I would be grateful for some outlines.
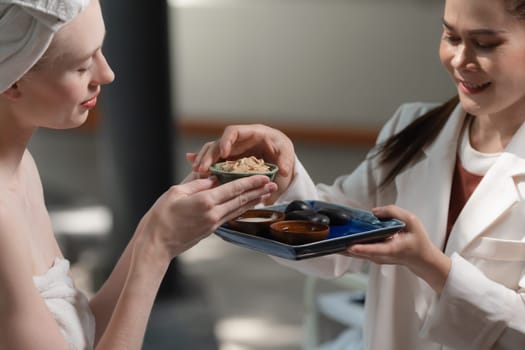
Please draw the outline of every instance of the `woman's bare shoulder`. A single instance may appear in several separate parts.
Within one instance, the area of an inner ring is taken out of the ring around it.
[[[16,338],[18,333],[21,337],[24,330],[22,326],[18,327],[15,321],[32,322],[30,317],[36,317],[31,310],[39,310],[41,301],[33,283],[33,246],[29,238],[29,232],[32,221],[28,216],[28,212],[24,198],[21,194],[23,186],[20,188],[16,186],[1,186],[0,191],[0,300],[4,301],[0,304],[0,329],[12,329],[10,335]],[[0,330],[0,337],[7,335]]]
[[[7,202],[5,196],[1,196],[0,203],[0,299],[15,304],[20,301],[20,296],[25,294],[25,288],[27,288],[32,276],[32,261],[31,246],[24,231],[24,216],[16,207]]]
[[[26,149],[23,154],[18,164],[16,164],[16,168],[10,165],[0,162],[0,191],[8,190],[11,191],[15,191],[19,189],[27,188],[30,184],[33,191],[35,186],[42,187],[39,171],[35,161],[29,150]]]
[[[30,258],[30,247],[28,243],[27,236],[24,231],[26,226],[27,219],[20,207],[20,202],[15,194],[11,193],[9,189],[3,188],[0,191],[0,270],[5,264],[16,262]]]
[[[27,239],[27,235],[23,231],[23,225],[19,225],[17,220],[6,220],[6,215],[17,214],[1,203],[0,208],[0,301],[0,339],[0,348],[7,348],[20,349],[29,347],[21,344],[28,344],[27,335],[29,330],[38,329],[38,335],[42,334],[46,337],[57,334],[55,338],[59,339],[56,324],[34,284],[32,252],[31,246]],[[34,345],[40,339],[30,342]],[[33,333],[32,337],[36,339]]]
[[[30,273],[32,270],[30,230],[38,230],[38,227],[30,228],[35,223],[34,217],[40,213],[36,210],[42,206],[35,206],[35,203],[41,203],[42,189],[41,184],[36,166],[32,157],[29,152],[25,152],[21,162],[19,166],[20,168],[17,176],[17,180],[6,186],[0,186],[0,271],[7,264],[12,266],[13,262],[22,265],[26,260]]]
[[[40,176],[38,168],[36,163],[31,153],[28,149],[26,149],[23,156],[22,161],[22,165],[24,170],[28,175],[32,177],[36,177],[39,181],[40,183]]]

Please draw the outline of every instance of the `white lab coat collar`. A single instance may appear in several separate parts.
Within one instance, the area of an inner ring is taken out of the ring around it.
[[[450,192],[457,151],[459,137],[466,114],[459,104],[452,113],[440,134],[434,142],[423,149],[424,158],[407,169],[395,180],[398,191],[397,205],[412,211],[420,218],[427,230],[430,238],[436,246],[440,247],[444,245],[450,198]],[[524,179],[520,176],[525,175],[525,125],[522,125],[516,133],[505,150],[485,176],[466,204],[453,227],[445,253],[450,256],[454,251],[462,252],[474,238],[480,235],[515,203],[525,197],[525,186],[518,183]]]
[[[466,204],[459,216],[452,230],[446,252],[451,255],[453,251],[462,251],[475,238],[480,235],[515,203],[523,199],[525,189],[522,183],[525,172],[525,123],[518,130],[499,158],[486,174]],[[462,232],[461,236],[455,232]]]

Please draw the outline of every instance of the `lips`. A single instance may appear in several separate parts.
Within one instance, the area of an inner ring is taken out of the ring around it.
[[[81,105],[82,107],[90,109],[95,107],[97,102],[98,92],[96,95],[89,99],[81,103]]]
[[[483,91],[488,88],[491,84],[491,82],[480,83],[476,83],[463,80],[459,80],[459,85],[462,91],[466,93],[471,94],[479,93]]]

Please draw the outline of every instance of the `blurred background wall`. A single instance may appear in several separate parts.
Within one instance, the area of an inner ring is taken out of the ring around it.
[[[176,58],[173,79],[176,83],[177,113],[181,121],[223,117],[255,121],[276,122],[282,120],[316,124],[335,123],[339,125],[379,127],[400,103],[407,101],[440,101],[451,95],[451,86],[438,58],[438,47],[441,31],[442,1],[390,0],[171,0],[171,34],[173,39],[172,56]]]

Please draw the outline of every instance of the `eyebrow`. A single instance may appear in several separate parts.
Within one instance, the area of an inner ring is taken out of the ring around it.
[[[496,35],[501,34],[507,32],[504,30],[498,30],[485,28],[482,28],[478,29],[468,30],[467,33],[471,35]],[[442,21],[444,26],[448,29],[451,30],[455,31],[454,27],[448,23],[447,23],[444,18]]]
[[[103,47],[105,40],[106,36],[106,32],[104,32],[104,37],[103,37],[101,45],[92,51],[80,57],[77,57],[72,60],[76,63],[77,63],[86,61],[92,57],[93,57],[94,54]]]
[[[73,60],[76,62],[81,62],[86,61],[92,57],[101,47],[98,47],[90,53],[87,54],[80,57],[77,57]]]

